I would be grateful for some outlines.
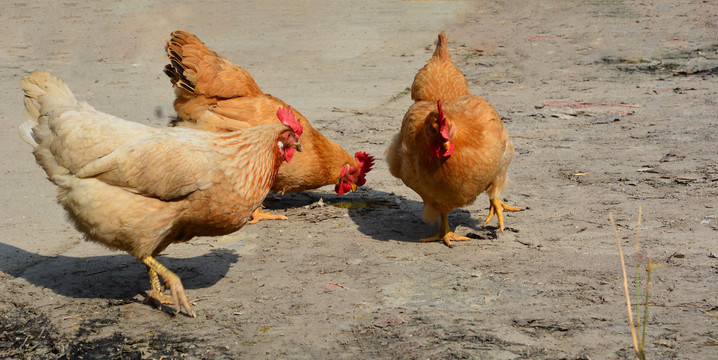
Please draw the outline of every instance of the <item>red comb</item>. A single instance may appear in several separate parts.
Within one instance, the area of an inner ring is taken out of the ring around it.
[[[448,141],[450,138],[450,130],[448,126],[447,125],[447,120],[444,114],[442,106],[440,100],[437,100],[438,114],[438,118],[439,132],[441,136],[444,141]]]
[[[365,184],[366,180],[365,179],[365,174],[369,172],[372,168],[374,164],[374,157],[365,152],[355,152],[355,159],[359,168],[359,175],[356,186],[361,186]]]
[[[295,118],[294,114],[291,110],[291,106],[288,106],[285,108],[280,107],[277,112],[277,116],[280,121],[284,124],[290,127],[295,133],[299,138],[303,131],[303,129],[300,123]]]

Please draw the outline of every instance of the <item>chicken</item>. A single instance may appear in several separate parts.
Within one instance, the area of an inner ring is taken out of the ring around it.
[[[441,224],[439,234],[420,241],[443,241],[447,246],[452,247],[452,241],[461,241],[469,239],[451,232],[447,215],[456,208],[472,204],[480,193],[486,192],[490,200],[490,212],[484,223],[485,226],[495,214],[498,219],[500,231],[504,230],[503,211],[518,211],[522,209],[504,204],[499,197],[505,186],[507,169],[514,152],[513,145],[497,112],[486,100],[469,92],[467,82],[460,70],[455,67],[448,51],[446,34],[441,31],[434,55],[415,77],[411,91],[414,102],[405,114],[400,131],[393,139],[387,150],[387,160],[391,174],[401,180],[420,195],[424,203],[423,221]]]
[[[165,72],[170,78],[176,93],[174,105],[178,118],[170,125],[220,132],[224,132],[277,122],[273,112],[278,107],[288,106],[281,100],[261,91],[254,79],[245,69],[232,64],[212,51],[194,35],[184,31],[175,31],[171,35],[166,48],[170,63],[165,68]],[[365,176],[373,167],[374,158],[364,152],[357,152],[353,157],[338,145],[313,128],[306,118],[295,109],[295,114],[305,131],[302,140],[304,152],[297,155],[293,162],[283,164],[272,187],[273,191],[278,193],[306,191],[334,183],[336,193],[341,195],[365,184]],[[287,218],[267,214],[258,209],[252,222],[265,218]]]
[[[50,181],[58,186],[58,202],[64,207],[75,226],[89,240],[103,244],[110,248],[128,252],[147,266],[151,287],[147,299],[159,304],[172,304],[178,313],[181,307],[191,317],[196,316],[188,301],[180,278],[155,260],[156,256],[172,243],[188,241],[195,236],[216,236],[240,230],[268,193],[282,162],[291,160],[295,149],[301,151],[300,137],[302,128],[288,108],[279,109],[276,114],[281,121],[234,132],[219,134],[190,129],[155,128],[124,120],[98,111],[86,103],[79,103],[65,83],[46,72],[35,71],[22,79],[21,84],[25,94],[25,121],[19,128],[20,137],[32,146],[37,163],[44,169]],[[165,287],[169,289],[171,296],[164,295]]]

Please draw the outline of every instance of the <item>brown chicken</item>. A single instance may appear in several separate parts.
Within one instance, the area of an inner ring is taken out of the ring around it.
[[[165,68],[165,72],[170,78],[175,89],[176,97],[174,104],[178,117],[172,125],[219,132],[224,132],[277,122],[273,113],[277,107],[287,106],[283,101],[263,92],[245,69],[234,65],[212,51],[194,35],[184,31],[175,31],[171,35],[166,48],[170,63]],[[302,140],[304,152],[296,155],[293,161],[282,165],[271,190],[278,193],[296,192],[314,189],[335,183],[335,192],[340,195],[365,184],[365,175],[373,167],[374,158],[363,152],[356,152],[353,158],[343,148],[327,138],[314,128],[302,114],[293,110],[304,129]],[[282,216],[268,215],[257,208],[252,223],[265,218],[287,218]]]
[[[448,215],[455,208],[472,204],[480,193],[486,192],[490,200],[490,212],[484,223],[485,226],[495,214],[498,219],[500,231],[504,230],[503,211],[517,211],[521,208],[505,205],[499,197],[505,186],[507,168],[513,156],[514,148],[499,116],[493,107],[481,97],[470,94],[466,80],[460,70],[455,67],[448,51],[446,34],[441,31],[435,52],[426,66],[419,70],[413,82],[411,92],[414,103],[404,116],[401,129],[387,149],[387,160],[391,174],[401,180],[420,195],[424,202],[423,220],[432,223],[440,222],[440,233],[420,241],[443,241],[447,246],[452,247],[451,241],[469,240],[452,232],[448,222]]]
[[[151,288],[147,296],[157,304],[173,304],[178,313],[182,307],[189,316],[196,316],[188,301],[180,278],[153,258],[172,243],[188,241],[195,236],[213,236],[227,234],[240,229],[267,194],[282,162],[291,160],[295,149],[301,151],[299,140],[302,129],[289,109],[279,109],[275,115],[282,121],[235,132],[218,134],[191,129],[155,128],[124,120],[98,111],[86,103],[79,103],[65,83],[45,72],[36,71],[22,79],[21,86],[25,93],[25,121],[20,127],[20,137],[32,146],[37,163],[44,169],[49,179],[58,186],[58,201],[67,211],[76,228],[85,234],[87,239],[129,253],[147,265]],[[164,295],[165,286],[170,290],[171,296]]]

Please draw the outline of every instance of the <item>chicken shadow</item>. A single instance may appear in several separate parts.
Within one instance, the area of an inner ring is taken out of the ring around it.
[[[426,224],[421,220],[423,212],[423,202],[409,199],[396,194],[367,188],[362,189],[348,196],[329,198],[328,202],[340,201],[348,203],[348,213],[353,222],[357,224],[360,232],[377,240],[386,241],[418,242],[420,238],[425,238],[436,234],[439,228],[439,224]],[[449,222],[452,229],[460,225],[472,229],[466,234],[461,234],[472,238],[483,239],[496,238],[496,229],[490,226],[482,227],[484,221],[476,215],[464,209],[455,209],[449,216]]]
[[[315,203],[323,198],[327,198],[327,194],[318,192],[304,191],[306,192],[288,193],[279,196],[271,191],[263,203],[263,207],[268,211],[277,210],[286,210],[303,207]]]
[[[85,257],[53,256],[40,255],[0,242],[0,254],[13,258],[12,265],[7,261],[0,262],[0,271],[16,278],[22,278],[35,285],[47,288],[60,295],[75,298],[104,298],[120,300],[127,300],[149,289],[149,280],[145,266],[135,258],[123,253],[117,255]],[[211,249],[209,253],[190,258],[174,258],[160,255],[156,259],[181,278],[185,289],[199,289],[212,286],[225,277],[231,265],[237,262],[239,257],[234,251],[226,249]]]
[[[327,206],[347,208],[349,216],[353,222],[357,224],[360,232],[377,240],[388,241],[418,242],[419,239],[431,236],[438,232],[439,224],[425,224],[421,219],[423,211],[423,202],[409,199],[399,195],[365,187],[361,187],[354,193],[350,193],[340,196],[333,193],[309,192],[288,193],[268,200],[264,202],[265,210],[295,210],[308,206],[311,208],[321,200]],[[496,239],[498,228],[491,225],[483,227],[483,217],[479,214],[473,214],[468,210],[459,208],[453,211],[449,216],[450,225],[453,230],[458,226],[471,228],[471,230],[458,233],[475,239]],[[297,214],[288,214],[289,217]]]

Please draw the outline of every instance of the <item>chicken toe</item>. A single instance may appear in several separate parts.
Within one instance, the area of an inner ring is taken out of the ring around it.
[[[159,290],[152,289],[147,292],[147,296],[143,302],[143,304],[148,304],[152,303],[156,308],[160,308],[164,305],[169,305],[174,306],[178,304],[172,296],[164,294],[165,288],[164,286],[161,286]],[[195,301],[188,300],[189,305],[196,305]]]
[[[467,241],[471,239],[464,236],[460,236],[451,231],[448,221],[448,214],[442,214],[441,216],[442,218],[440,227],[440,231],[436,235],[426,238],[420,240],[420,242],[424,242],[443,241],[448,247],[453,248],[451,241]]]
[[[496,215],[499,223],[499,227],[500,231],[504,231],[503,210],[508,211],[515,212],[523,209],[519,207],[510,206],[504,203],[498,198],[493,198],[495,199],[490,199],[490,212],[485,221],[483,225],[485,226],[493,218],[494,214]]]
[[[444,234],[439,233],[431,237],[422,239],[421,238],[420,242],[424,242],[443,241],[445,245],[446,245],[452,249],[454,245],[450,241],[467,241],[471,239],[464,236],[460,236],[450,231]]]
[[[171,297],[164,295],[165,290],[165,286],[162,286],[156,271],[147,265],[148,275],[150,282],[151,289],[147,292],[147,296],[143,302],[145,304],[149,304],[151,301],[155,307],[159,308],[163,305],[174,305],[174,301]]]
[[[289,219],[286,216],[282,215],[277,215],[266,212],[263,211],[261,206],[260,206],[253,212],[252,216],[252,220],[247,223],[252,224],[254,224],[261,220],[285,220]]]
[[[144,299],[143,304],[153,304],[156,308],[160,308],[164,305],[176,305],[176,303],[172,297],[164,294],[161,291],[152,289],[147,292],[145,300]]]
[[[165,294],[165,286],[161,284],[158,275],[156,271],[149,267],[148,268],[148,274],[150,281],[151,289],[147,292],[147,296],[143,302],[144,304],[148,304],[151,302],[155,307],[160,308],[164,305],[176,305],[176,301],[170,296]],[[195,304],[194,303],[190,301],[191,304]]]
[[[152,289],[148,293],[148,297],[153,300],[156,304],[161,304],[174,305],[176,312],[179,313],[181,309],[184,309],[188,316],[196,317],[196,313],[192,309],[186,295],[180,278],[150,256],[140,259],[149,269],[148,272],[150,279]],[[166,287],[169,288],[171,295],[166,297],[163,293],[164,289],[159,286],[159,279],[156,277],[161,277]]]

